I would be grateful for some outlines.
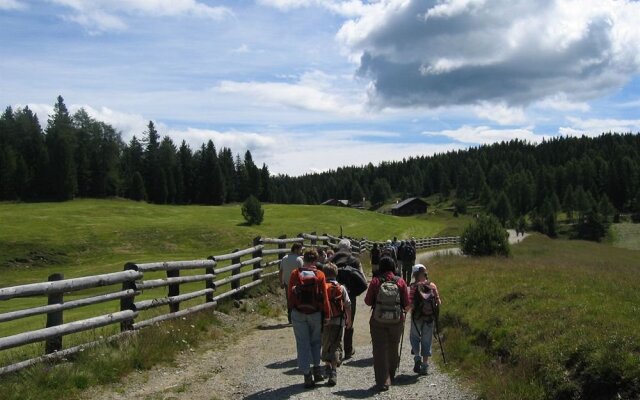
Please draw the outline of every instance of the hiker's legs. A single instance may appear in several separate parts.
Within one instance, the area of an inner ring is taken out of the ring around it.
[[[308,315],[309,319],[310,350],[313,363],[314,366],[320,366],[321,347],[322,341],[322,314],[318,312]]]
[[[287,312],[288,322],[290,324],[292,323],[291,316],[292,309],[291,308],[289,305],[288,294],[287,288],[286,287],[284,292],[285,298],[285,303],[287,308]]]
[[[387,337],[388,333],[386,327],[374,321],[370,321],[370,330],[372,342],[374,368],[375,380],[377,385],[390,385],[388,352],[387,349],[388,342]]]
[[[342,358],[342,347],[341,345],[343,329],[340,325],[329,325],[324,327],[322,343],[322,360],[328,363],[335,363]]]
[[[306,314],[301,313],[294,309],[292,312],[292,323],[294,334],[296,341],[297,355],[298,367],[303,374],[309,374],[311,370],[310,365],[312,360],[311,353],[311,340],[310,329]]]
[[[406,283],[410,283],[411,277],[411,273],[413,265],[414,264],[408,265],[411,263],[407,263],[403,264],[402,272],[402,275],[403,281],[404,279]]]
[[[351,299],[351,313],[353,323],[351,329],[345,329],[344,334],[344,351],[345,357],[350,357],[353,352],[353,336],[354,332],[353,327],[355,324],[356,306],[357,300],[356,296]]]
[[[433,336],[434,322],[428,323],[423,321],[421,328],[422,333],[421,346],[421,352],[419,353],[416,352],[415,355],[420,354],[424,359],[425,363],[432,354],[432,342]]]
[[[415,321],[411,320],[410,340],[412,353],[414,356],[419,357],[420,353],[421,341],[420,332],[418,332],[418,328],[420,328],[421,322],[419,321]]]
[[[404,323],[402,322],[395,325],[391,325],[388,329],[388,333],[387,338],[388,342],[387,351],[388,352],[389,372],[390,376],[395,376],[396,372],[399,362],[399,347],[402,334],[402,330],[404,329]]]

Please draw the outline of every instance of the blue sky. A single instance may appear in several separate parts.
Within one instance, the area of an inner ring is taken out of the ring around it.
[[[161,133],[179,142],[184,139],[194,147],[208,139],[241,153],[249,147],[258,162],[266,162],[274,173],[300,174],[348,165],[393,160],[515,138],[537,142],[554,135],[596,135],[606,130],[640,132],[640,3],[626,0],[239,0],[0,0],[0,104],[18,106],[28,105],[37,112],[44,126],[57,94],[62,94],[72,111],[84,106],[93,116],[116,126],[127,141],[135,134],[140,137],[148,120],[155,120]]]

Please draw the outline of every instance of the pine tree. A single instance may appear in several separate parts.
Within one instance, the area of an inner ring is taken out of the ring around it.
[[[50,179],[49,192],[55,200],[67,200],[71,199],[75,196],[77,189],[77,180],[75,159],[74,155],[75,151],[75,143],[72,122],[62,96],[58,96],[53,113],[50,117],[48,122],[46,139],[50,161]]]
[[[263,165],[260,171],[261,190],[260,195],[260,201],[265,202],[271,202],[273,196],[272,191],[272,187],[270,174],[267,165],[263,163]]]
[[[570,184],[566,189],[563,199],[562,206],[563,211],[566,213],[569,222],[573,222],[573,211],[575,208],[575,203],[574,192],[573,188]]]
[[[615,208],[611,202],[606,194],[603,194],[599,200],[597,209],[599,213],[604,217],[605,222],[608,222],[615,212]]]
[[[390,199],[392,195],[390,186],[388,181],[384,178],[379,178],[374,181],[372,186],[371,197],[371,201],[373,205],[380,205],[384,203],[389,199]]]
[[[349,198],[352,204],[353,203],[360,203],[362,202],[364,197],[364,193],[362,188],[359,182],[355,181],[352,187],[352,189],[351,194]]]
[[[264,212],[258,199],[253,196],[249,196],[243,204],[242,209],[242,214],[244,218],[248,225],[259,225],[263,222],[264,218]]]
[[[492,212],[498,219],[503,226],[507,226],[507,222],[511,220],[513,215],[511,205],[509,200],[504,191],[498,195],[495,204],[493,208]]]
[[[146,199],[146,193],[143,178],[139,171],[137,171],[133,174],[132,181],[129,195],[131,199],[137,201],[141,201]]]

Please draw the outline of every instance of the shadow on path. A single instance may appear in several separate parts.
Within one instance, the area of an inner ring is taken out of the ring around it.
[[[292,359],[290,360],[283,361],[279,361],[266,365],[265,367],[269,369],[286,369],[297,368],[297,359]]]
[[[269,325],[261,325],[257,327],[257,329],[263,331],[267,331],[283,329],[291,327],[289,324],[283,323],[279,323],[281,324]]]
[[[300,394],[306,391],[301,383],[297,384],[275,389],[271,389],[263,390],[253,394],[244,397],[245,400],[261,400],[284,399],[289,398],[296,395]]]
[[[373,367],[373,357],[369,357],[369,358],[360,359],[351,361],[344,363],[343,362],[343,366],[347,367],[364,368]]]
[[[374,397],[377,393],[374,386],[368,389],[359,389],[345,390],[334,392],[333,394],[344,398],[355,399],[363,399],[370,398]]]

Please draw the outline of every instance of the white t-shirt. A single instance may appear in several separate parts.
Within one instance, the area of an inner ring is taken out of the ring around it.
[[[303,266],[303,262],[302,257],[296,254],[290,253],[283,258],[280,263],[280,271],[282,271],[282,277],[283,283],[288,287],[291,274],[295,269]]]

